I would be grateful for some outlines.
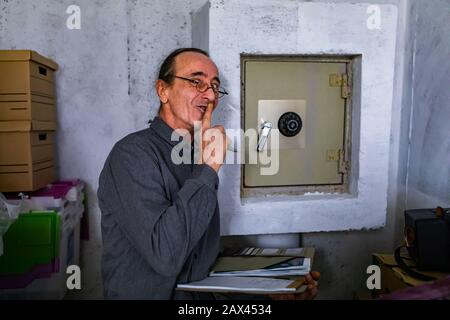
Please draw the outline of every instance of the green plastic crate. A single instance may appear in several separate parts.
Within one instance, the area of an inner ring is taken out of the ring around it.
[[[52,262],[58,255],[59,251],[59,247],[61,227],[60,217],[56,211],[30,211],[32,212],[20,214],[18,218],[10,227],[3,238],[4,246],[4,253],[0,258],[0,275],[15,274],[21,274],[29,271],[35,266]]]

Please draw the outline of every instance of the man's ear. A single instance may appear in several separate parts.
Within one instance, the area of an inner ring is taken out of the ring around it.
[[[168,102],[168,96],[167,94],[168,84],[164,81],[160,79],[159,78],[156,82],[155,86],[156,90],[157,93],[161,102],[162,103],[164,104]]]

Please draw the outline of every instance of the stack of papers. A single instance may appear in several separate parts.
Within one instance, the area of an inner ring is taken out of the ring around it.
[[[305,278],[302,276],[309,273],[311,269],[314,253],[314,248],[296,248],[282,249],[260,248],[240,248],[242,249],[225,250],[221,257],[218,258],[208,277],[202,280],[178,285],[176,290],[215,292],[234,292],[258,294],[270,294],[295,292],[296,293],[306,291]],[[284,277],[293,279],[279,279]]]
[[[267,248],[249,247],[244,248],[234,249],[225,249],[223,255],[224,256],[276,256],[297,257],[312,257],[314,254],[314,248],[310,247],[298,248]]]
[[[305,275],[309,273],[311,269],[311,258],[295,257],[284,257],[276,259],[264,258],[254,259],[256,258],[234,258],[223,257],[218,259],[218,261],[209,275],[212,276],[246,276],[269,277],[273,277],[297,275]]]
[[[225,254],[230,256],[225,256],[218,258],[209,276],[246,276],[269,277],[292,276],[306,275],[310,272],[314,253],[314,248],[295,248],[283,249],[261,248],[250,248],[239,249],[232,251],[228,250]]]

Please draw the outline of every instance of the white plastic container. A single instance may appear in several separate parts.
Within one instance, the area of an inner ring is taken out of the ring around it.
[[[52,273],[49,278],[38,278],[34,280],[25,288],[0,290],[0,299],[63,299],[67,291],[67,287],[66,283],[68,275],[66,272],[68,265],[79,265],[80,253],[80,219],[84,211],[79,210],[74,212],[74,216],[67,220],[65,225],[62,226],[61,231],[59,254],[59,271]]]
[[[63,299],[67,291],[67,286],[66,282],[69,275],[66,272],[68,266],[73,265],[79,265],[80,253],[80,221],[84,212],[84,203],[83,205],[84,195],[83,190],[84,184],[80,189],[76,188],[76,201],[71,201],[64,199],[59,202],[62,206],[54,208],[61,217],[61,227],[60,240],[57,271],[53,273],[47,278],[39,278],[35,279],[25,288],[0,290],[0,299]],[[46,205],[50,203],[50,198],[48,196]],[[45,207],[47,209],[52,207]]]

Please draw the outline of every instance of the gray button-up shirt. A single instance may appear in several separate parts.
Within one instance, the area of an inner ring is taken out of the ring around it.
[[[101,224],[103,241],[102,274],[105,298],[114,299],[157,299],[190,298],[186,294],[174,291],[176,284],[199,280],[206,277],[218,254],[220,227],[217,193],[219,179],[216,172],[209,165],[186,164],[175,165],[171,159],[172,148],[180,142],[170,140],[173,130],[160,118],[156,117],[149,128],[129,135],[116,143],[106,161],[100,176],[98,193],[99,203],[102,214]]]

